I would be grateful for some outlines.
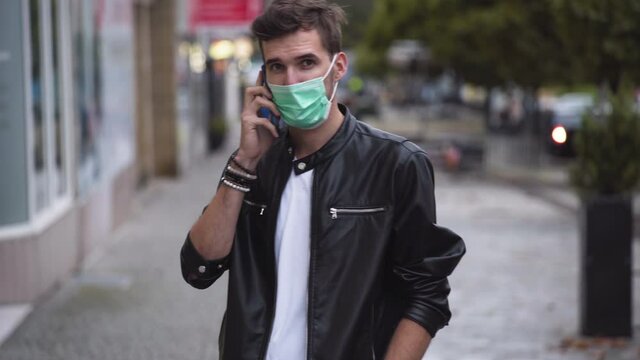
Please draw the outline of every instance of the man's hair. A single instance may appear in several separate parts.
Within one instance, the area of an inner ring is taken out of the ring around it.
[[[341,26],[346,23],[346,17],[342,8],[335,4],[329,3],[324,0],[274,0],[261,15],[256,18],[252,25],[252,32],[258,39],[260,43],[291,34],[299,30],[317,30],[321,39],[323,46],[332,54],[340,52],[342,48],[341,31]]]

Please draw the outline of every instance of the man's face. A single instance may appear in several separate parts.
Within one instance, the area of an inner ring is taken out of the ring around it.
[[[299,30],[294,33],[278,38],[262,42],[266,68],[266,78],[269,83],[277,85],[290,85],[305,81],[322,76],[327,72],[331,64],[332,56],[322,44],[321,38],[316,30]],[[332,89],[334,81],[340,79],[346,69],[346,58],[344,53],[340,53],[332,71],[325,80],[326,89]]]

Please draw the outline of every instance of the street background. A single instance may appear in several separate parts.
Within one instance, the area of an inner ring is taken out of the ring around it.
[[[432,360],[640,360],[640,92],[640,5],[638,1],[606,2],[595,0],[486,1],[478,2],[428,0],[338,0],[350,20],[342,32],[350,70],[339,84],[336,97],[359,119],[375,127],[404,136],[424,148],[435,166],[438,222],[464,237],[468,251],[451,278],[451,323],[437,334],[424,359]],[[189,228],[213,195],[223,166],[238,143],[243,88],[254,83],[263,60],[248,27],[269,1],[255,0],[32,0],[0,2],[0,360],[147,359],[218,359],[217,337],[226,302],[226,275],[205,291],[192,288],[181,279],[179,252]],[[631,297],[608,290],[595,293],[615,305],[630,300],[628,316],[631,334],[585,334],[581,325],[585,268],[604,251],[584,255],[586,200],[603,197],[631,200],[631,236],[615,237],[626,227],[604,223],[605,237],[594,242],[622,251],[598,275],[616,267],[631,271],[608,275],[604,284],[623,288],[631,283]]]
[[[425,357],[430,360],[577,359],[638,359],[640,355],[640,340],[580,340],[578,333],[578,244],[576,202],[568,190],[539,181],[535,190],[531,190],[531,181],[521,184],[496,176],[490,177],[478,172],[461,175],[436,168],[436,195],[439,223],[453,229],[465,239],[469,251],[451,278],[452,293],[450,299],[453,316],[451,324],[438,333]],[[219,174],[236,142],[229,142],[225,148],[197,164],[192,172],[178,180],[157,179],[135,197],[135,209],[127,222],[114,233],[108,246],[93,255],[81,272],[44,296],[22,323],[0,348],[0,360],[61,359],[217,359],[217,338],[226,300],[226,275],[207,290],[195,290],[181,279],[178,254],[187,231],[213,194]],[[634,310],[640,306],[637,274],[634,278]],[[634,275],[638,273],[640,257],[636,254]],[[636,313],[633,326],[637,329],[640,322]]]

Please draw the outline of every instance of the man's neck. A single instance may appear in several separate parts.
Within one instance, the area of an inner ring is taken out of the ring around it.
[[[344,120],[344,116],[340,111],[337,105],[337,102],[333,102],[330,110],[328,119],[323,124],[317,128],[309,130],[298,129],[294,128],[289,128],[289,133],[295,149],[295,154],[296,158],[301,159],[314,153],[324,146],[334,135],[338,131]]]

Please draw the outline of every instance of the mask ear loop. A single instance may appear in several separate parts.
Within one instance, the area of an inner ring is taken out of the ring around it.
[[[335,96],[337,88],[338,85],[340,80],[336,80],[336,82],[335,82],[332,94],[329,100],[330,104],[332,102]]]
[[[338,54],[334,54],[331,64],[327,72],[323,77],[323,80],[327,77],[335,64],[336,59]],[[339,80],[336,80],[336,81],[333,88],[332,94],[329,100],[330,104],[333,100],[333,99],[335,96],[338,84],[339,84]]]
[[[335,63],[338,54],[336,52],[336,55],[335,53],[331,62],[330,66],[327,71],[322,78],[323,80],[328,76],[332,69]]]

